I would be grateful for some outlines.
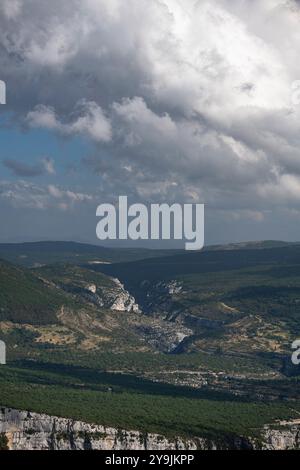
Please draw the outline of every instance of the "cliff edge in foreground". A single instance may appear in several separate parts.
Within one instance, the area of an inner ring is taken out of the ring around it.
[[[144,433],[137,431],[129,431],[85,423],[80,421],[2,407],[0,411],[0,448],[12,450],[137,450],[194,450],[235,449],[239,450],[250,449],[282,450],[297,449],[300,443],[300,421],[278,423],[277,429],[269,427],[263,429],[260,443],[250,438],[240,437],[214,441],[204,438],[196,437],[192,439],[176,438],[169,438],[156,434]]]

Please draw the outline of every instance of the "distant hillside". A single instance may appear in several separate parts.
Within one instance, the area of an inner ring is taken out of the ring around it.
[[[77,265],[84,263],[92,263],[97,264],[130,262],[147,259],[166,257],[183,254],[190,255],[183,250],[160,250],[140,248],[110,248],[94,245],[74,242],[56,241],[47,241],[45,242],[19,243],[0,243],[0,258],[25,267],[38,267],[50,264],[63,263],[69,263]],[[278,241],[263,241],[259,242],[251,242],[235,243],[224,245],[215,245],[206,247],[201,251],[219,251],[250,250],[276,248],[292,246],[297,246],[297,244]]]
[[[168,352],[176,347],[189,331],[185,327],[149,318],[141,312],[134,299],[118,280],[82,267],[70,264],[58,264],[32,269],[25,268],[0,260],[0,336],[7,344],[10,357],[21,354],[40,354],[42,350],[60,351],[67,355],[84,351],[101,351],[118,352],[163,350]]]
[[[212,245],[207,247],[203,250],[216,251],[232,250],[249,249],[254,249],[254,250],[258,249],[281,248],[291,246],[295,246],[300,245],[300,242],[288,242],[272,240],[265,240],[263,241],[253,241],[234,243],[230,243],[223,245]]]
[[[0,244],[0,258],[7,260],[13,263],[28,267],[37,267],[43,265],[59,263],[69,263],[76,264],[92,262],[99,263],[110,263],[132,261],[160,256],[166,256],[174,254],[178,252],[177,250],[154,250],[139,248],[112,248],[73,242],[53,241],[47,242],[17,243]]]
[[[119,278],[124,281],[144,279],[167,279],[183,275],[190,274],[204,273],[249,268],[261,265],[266,265],[281,266],[281,270],[287,265],[300,265],[300,244],[288,244],[283,247],[274,248],[256,249],[243,248],[232,250],[223,249],[215,250],[206,250],[198,252],[185,252],[166,257],[160,257],[135,261],[130,263],[119,263],[112,265],[101,265],[90,267],[96,270]]]
[[[47,285],[29,271],[20,267],[15,266],[5,261],[0,260],[0,321],[9,321],[18,323],[39,324],[49,324],[57,322],[56,313],[62,304],[68,305],[70,302],[66,296],[53,287]]]
[[[289,353],[292,342],[300,336],[300,244],[288,244],[277,248],[217,250],[188,253],[167,257],[103,266],[91,267],[96,270],[120,279],[135,298],[143,310],[150,315],[182,324],[193,329],[194,335],[183,342],[176,352],[200,350],[208,351],[221,349],[237,353]]]
[[[176,252],[172,255],[120,263],[111,263],[88,257],[93,249],[106,254],[111,250],[72,243],[54,243],[45,243],[24,245],[32,261],[36,259],[48,261],[48,265],[29,270],[3,261],[0,264],[0,321],[34,325],[56,325],[54,329],[39,331],[38,344],[57,344],[61,347],[76,347],[93,349],[138,350],[142,348],[169,351],[176,353],[195,351],[216,351],[221,347],[229,353],[274,353],[285,354],[290,352],[291,344],[300,335],[300,244],[288,244],[277,242],[264,242],[244,244],[232,249],[210,249],[199,252]],[[63,263],[62,259],[69,256],[72,263]],[[166,251],[155,251],[156,256]]]

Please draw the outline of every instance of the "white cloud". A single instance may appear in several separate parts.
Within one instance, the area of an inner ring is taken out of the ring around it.
[[[63,190],[54,185],[49,185],[48,187],[48,191],[50,195],[56,199],[64,200],[64,199],[72,204],[78,202],[86,202],[91,201],[93,200],[93,196],[91,195],[78,192],[74,192],[69,190]]]
[[[76,111],[80,113],[73,121],[64,123],[59,120],[53,108],[42,105],[37,106],[34,110],[29,112],[26,119],[27,123],[32,127],[37,127],[55,131],[67,136],[76,135],[85,135],[97,142],[109,142],[112,137],[112,132],[111,125],[100,106],[99,106],[94,102],[81,101],[78,105]]]
[[[299,17],[299,2],[291,0],[201,0],[152,0],[84,0],[47,1],[38,0],[14,1],[1,3],[12,7],[0,18],[0,68],[13,96],[11,104],[20,120],[25,117],[29,126],[45,128],[67,137],[85,136],[96,144],[93,155],[85,159],[90,169],[100,175],[99,182],[110,193],[123,191],[146,197],[199,199],[221,210],[241,211],[254,220],[260,220],[262,212],[277,205],[300,206],[298,182],[300,173],[300,106],[292,106],[292,83],[300,77],[299,46],[300,40]],[[66,205],[77,198],[56,187],[49,196]],[[49,162],[45,167],[49,174],[54,174],[54,167]]]
[[[50,175],[55,175],[56,173],[54,161],[53,159],[46,157],[42,159],[42,163],[45,169],[46,173],[47,173]]]
[[[282,206],[286,206],[291,208],[296,206],[300,204],[300,177],[293,175],[285,174],[283,175],[278,175],[277,180],[272,183],[267,184],[258,189],[261,196],[267,201],[271,200],[273,205]]]
[[[125,139],[127,144],[132,145],[139,143],[143,143],[147,141],[152,141],[152,139],[162,138],[175,139],[177,132],[177,127],[175,123],[166,112],[160,116],[156,114],[149,108],[141,97],[135,97],[132,99],[125,99],[120,103],[113,103],[113,109],[116,114],[123,122],[129,126],[131,133],[127,134],[128,126],[125,131],[126,134]]]
[[[34,110],[29,112],[27,116],[27,120],[29,124],[33,127],[38,127],[47,129],[52,130],[60,130],[60,124],[56,116],[55,111],[53,108],[42,105],[38,105]]]
[[[22,0],[2,0],[0,5],[0,9],[8,19],[12,19],[18,16],[21,12],[22,4]]]
[[[75,192],[70,190],[61,189],[54,185],[50,185],[47,187],[37,185],[33,183],[21,180],[14,182],[2,180],[0,183],[0,199],[7,202],[11,206],[15,208],[38,209],[38,210],[53,209],[60,209],[65,210],[73,208],[75,204],[88,203],[92,201],[93,197],[92,195],[79,192]]]

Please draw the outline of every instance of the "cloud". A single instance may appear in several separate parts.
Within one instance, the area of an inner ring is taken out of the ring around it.
[[[92,150],[82,158],[82,163],[91,174],[94,189],[78,193],[100,193],[113,198],[122,192],[136,199],[153,200],[189,200],[205,202],[212,210],[238,214],[237,218],[263,222],[266,212],[275,210],[278,205],[284,209],[297,211],[300,207],[298,187],[300,172],[300,106],[293,102],[293,83],[300,78],[299,46],[299,2],[291,0],[203,0],[199,3],[192,0],[109,0],[71,0],[47,2],[43,0],[12,0],[1,2],[0,31],[0,68],[8,87],[8,102],[16,123],[27,124],[28,128],[42,128],[69,139],[80,136],[92,142]],[[69,205],[72,198],[57,185],[62,197],[54,197],[55,189],[47,196]],[[16,162],[8,166],[17,175],[24,176],[24,168],[14,169]],[[49,162],[42,167],[54,175],[54,168]]]
[[[34,164],[30,164],[25,162],[12,159],[3,159],[3,165],[10,170],[15,176],[24,177],[33,177],[40,176],[46,173],[50,175],[55,175],[54,161],[46,156],[38,162]]]
[[[8,203],[11,207],[18,208],[28,209],[29,208],[40,209],[38,210],[44,209],[48,207],[48,202],[46,194],[44,190],[40,187],[30,182],[22,181],[14,182],[4,181],[0,181],[0,198],[3,201]]]
[[[66,136],[77,135],[85,135],[97,142],[109,142],[112,137],[112,133],[111,126],[102,109],[94,102],[81,101],[76,108],[76,113],[78,116],[70,122],[62,123],[57,117],[54,109],[43,105],[36,106],[34,110],[29,112],[26,119],[27,123],[32,127],[44,128],[50,130],[56,131]]]
[[[0,7],[0,9],[4,14],[6,18],[11,19],[15,18],[16,17],[20,14],[22,7],[22,0],[2,0]]]
[[[81,193],[68,190],[63,190],[54,185],[50,185],[49,184],[48,189],[49,194],[55,198],[60,200],[65,199],[71,202],[71,203],[78,202],[82,202],[91,201],[93,200],[93,196],[88,194]]]
[[[37,185],[31,182],[20,180],[16,182],[12,182],[3,180],[0,183],[0,200],[1,200],[7,203],[12,207],[18,209],[29,209],[46,210],[51,209],[66,210],[73,209],[76,204],[90,203],[94,200],[92,195],[60,188],[54,185],[44,186]]]
[[[46,157],[42,159],[42,163],[47,174],[51,175],[55,175],[56,174],[54,160],[48,157]]]
[[[32,165],[15,160],[11,159],[4,159],[3,163],[5,167],[11,170],[14,175],[22,177],[32,177],[39,176],[44,173],[43,172],[43,168],[38,164]]]

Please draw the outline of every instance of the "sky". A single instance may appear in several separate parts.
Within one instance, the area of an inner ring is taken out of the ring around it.
[[[120,195],[127,195],[131,203],[204,203],[206,207],[205,230],[207,244],[268,239],[300,241],[300,2],[292,0],[65,0],[0,0],[0,80],[6,81],[7,105],[0,105],[0,241],[65,240],[96,242],[96,207],[102,203],[115,203]]]

